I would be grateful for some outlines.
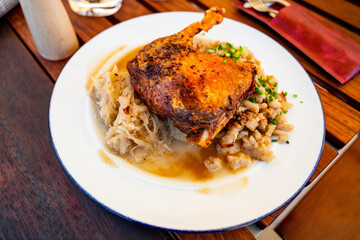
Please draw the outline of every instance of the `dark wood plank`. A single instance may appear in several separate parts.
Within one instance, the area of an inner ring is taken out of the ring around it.
[[[338,154],[338,153],[336,150],[326,143],[325,143],[321,158],[320,159],[317,168],[316,168],[314,173],[311,177],[309,181],[309,183],[312,183],[316,178],[329,164]]]
[[[348,83],[342,84],[337,81],[333,79],[333,77],[322,69],[318,67],[310,62],[308,62],[304,59],[297,59],[301,64],[308,72],[313,81],[323,87],[331,93],[354,108],[360,111],[360,94],[356,94],[360,91],[360,74],[358,74],[352,78]],[[328,81],[323,81],[324,78],[328,79]]]
[[[6,23],[3,18],[0,22],[0,104],[0,157],[0,239],[126,239],[172,239],[167,232],[153,229],[127,221],[109,212],[94,202],[81,191],[71,180],[64,171],[55,155],[51,142],[48,130],[48,106],[53,86],[48,77]]]
[[[228,239],[249,240],[255,240],[255,237],[245,228],[239,228],[241,229],[237,229],[224,232],[206,233],[198,234],[180,233],[176,233],[177,237],[182,240],[224,240]]]
[[[315,0],[302,0],[297,2],[300,2],[298,3],[304,2],[314,7],[343,21],[357,28],[358,29],[360,29],[360,7],[349,1],[339,0],[313,1]],[[343,16],[346,15],[346,17]]]
[[[302,53],[295,47],[263,23],[251,17],[245,13],[239,10],[233,5],[232,1],[208,0],[190,0],[205,9],[214,6],[224,7],[226,10],[226,17],[239,21],[259,30],[272,38],[286,48],[302,65],[307,71],[317,77],[318,83],[337,96],[352,105],[351,106],[360,110],[360,94],[358,94],[360,90],[360,74],[357,75],[346,84],[342,85],[325,71],[304,54]],[[360,43],[360,35],[350,31],[345,28],[325,19],[330,24],[358,43]],[[345,14],[343,18],[347,17]],[[324,19],[321,15],[319,17]]]
[[[201,11],[189,2],[185,0],[173,0],[161,1],[145,0],[141,0],[143,3],[158,12],[178,11],[193,11],[198,12]]]
[[[328,165],[338,154],[338,152],[326,143],[325,143],[321,158],[320,159],[317,167],[314,173],[311,177],[309,181],[309,183],[316,179],[316,178]],[[259,227],[263,229],[269,226],[285,209],[288,205],[288,204],[283,207],[274,213],[256,223]]]
[[[360,209],[359,205],[360,201],[360,139],[357,139],[354,143],[338,161],[317,184],[300,202],[282,222],[276,230],[285,239],[290,239],[294,240],[301,239],[359,239],[360,233]]]
[[[262,229],[264,229],[270,225],[283,211],[287,208],[290,203],[288,203],[277,211],[265,218],[257,222],[256,221],[256,225]]]
[[[119,11],[114,14],[111,18],[115,18],[118,22],[120,22],[136,17],[153,13],[154,12],[150,10],[143,5],[135,0],[125,0],[127,1],[123,1],[123,3]]]
[[[317,90],[321,99],[324,111],[327,137],[328,140],[338,147],[342,147],[352,139],[360,129],[360,112],[351,107],[325,90],[317,86]]]

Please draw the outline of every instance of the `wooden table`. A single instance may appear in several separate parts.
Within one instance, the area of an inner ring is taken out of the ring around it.
[[[51,92],[58,76],[68,59],[53,62],[42,59],[35,46],[25,21],[21,8],[18,6],[0,20],[0,154],[0,239],[37,238],[74,238],[165,239],[254,239],[253,235],[245,228],[225,232],[201,234],[172,233],[162,230],[154,229],[128,221],[109,212],[94,202],[76,186],[62,168],[54,152],[49,135],[48,124],[48,109]],[[347,83],[342,85],[284,39],[263,24],[235,8],[230,0],[171,0],[158,2],[149,0],[125,0],[121,9],[115,15],[105,18],[90,18],[77,15],[70,10],[67,1],[63,1],[82,45],[102,31],[120,22],[139,16],[156,12],[177,11],[203,11],[211,6],[226,7],[226,17],[245,23],[273,38],[288,50],[304,67],[315,84],[323,104],[326,124],[326,143],[318,166],[309,183],[333,160],[338,153],[360,129],[360,73]],[[360,5],[352,0],[320,0],[316,1],[305,0],[297,2],[327,19],[329,23],[360,44]],[[268,226],[287,206],[256,223],[262,228]]]

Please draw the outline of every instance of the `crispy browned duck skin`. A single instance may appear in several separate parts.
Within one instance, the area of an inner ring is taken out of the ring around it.
[[[202,30],[207,31],[215,25],[222,22],[225,10],[215,7],[206,11],[205,17],[201,21],[192,24],[176,34],[155,40],[141,49],[135,57],[127,63],[127,68],[130,74],[133,87],[138,95],[145,103],[151,111],[161,117],[167,117],[173,120],[176,127],[185,134],[187,141],[205,147],[209,146],[216,135],[227,123],[233,116],[236,109],[240,104],[254,89],[254,78],[256,74],[255,65],[249,62],[237,63],[229,59],[224,63],[224,58],[219,56],[200,52],[193,47],[193,37]]]

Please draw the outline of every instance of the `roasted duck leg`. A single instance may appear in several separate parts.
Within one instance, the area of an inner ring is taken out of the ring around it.
[[[223,57],[200,52],[193,45],[193,37],[202,30],[207,31],[217,24],[221,23],[225,9],[211,8],[206,13],[201,22],[197,22],[192,24],[176,34],[155,40],[142,48],[133,59],[127,63],[127,68],[130,74],[133,87],[138,95],[145,103],[152,112],[163,118],[167,117],[174,121],[174,126],[186,135],[187,141],[205,147],[209,146],[214,138],[233,116],[236,109],[254,89],[255,65],[249,62],[242,63],[233,61],[229,59],[225,62]]]

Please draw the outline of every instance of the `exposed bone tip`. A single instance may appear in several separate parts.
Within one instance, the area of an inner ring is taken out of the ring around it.
[[[210,13],[211,12],[218,13],[222,15],[224,15],[226,11],[225,8],[213,7],[209,8],[211,9],[206,10],[206,14]]]

